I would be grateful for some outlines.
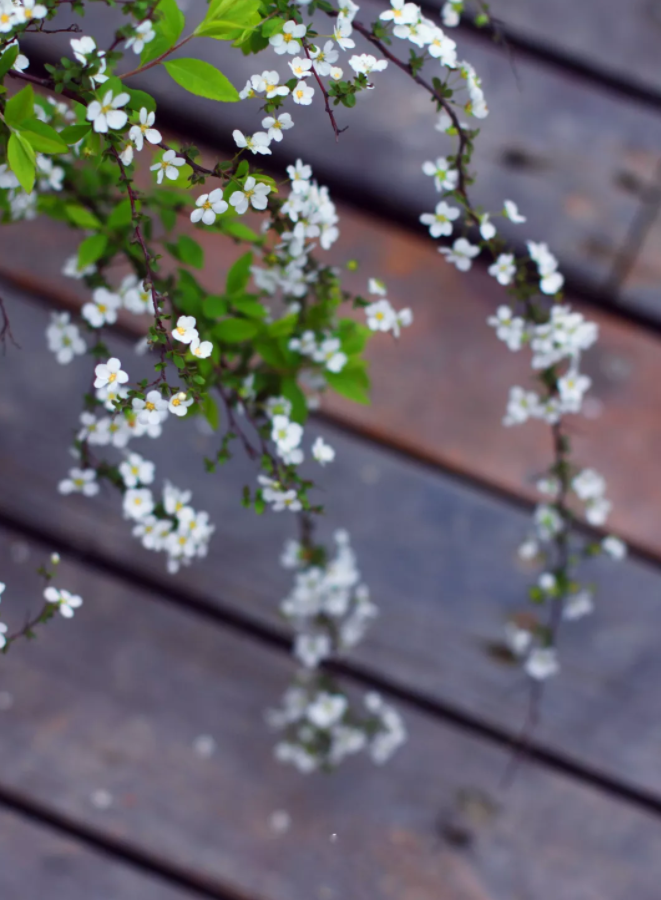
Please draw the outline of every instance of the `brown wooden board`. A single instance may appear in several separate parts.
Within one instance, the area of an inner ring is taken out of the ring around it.
[[[160,878],[139,873],[123,863],[109,859],[107,855],[91,850],[79,841],[62,835],[55,830],[34,824],[20,815],[8,812],[0,807],[0,894],[4,900],[91,900],[193,900],[191,893],[171,887]],[[7,731],[5,719],[7,713],[2,712],[3,742]],[[3,679],[9,660],[4,658],[0,662],[3,668]]]
[[[514,430],[501,427],[510,385],[530,383],[529,353],[509,353],[485,321],[508,296],[480,267],[465,275],[442,263],[432,241],[341,206],[341,235],[338,244],[324,257],[341,266],[350,257],[361,261],[357,274],[343,273],[347,286],[364,295],[368,276],[384,277],[395,306],[411,305],[415,321],[398,342],[379,335],[368,347],[373,383],[373,404],[366,409],[329,394],[323,406],[334,418],[416,456],[485,481],[518,496],[534,500],[536,478],[551,460],[548,428],[535,422]],[[600,326],[600,341],[583,362],[594,383],[585,407],[588,417],[568,418],[577,461],[595,468],[606,477],[614,507],[609,526],[643,551],[661,556],[661,484],[656,476],[661,448],[661,407],[657,386],[661,373],[661,343],[656,335],[580,303],[569,301]],[[62,261],[77,249],[78,235],[62,225],[39,220],[5,229],[0,271],[22,287],[54,298],[58,304],[71,305],[88,299],[87,287],[61,274]],[[189,230],[205,249],[205,270],[200,279],[212,292],[222,285],[229,265],[243,251],[201,227]],[[124,323],[138,332],[147,326],[128,314]],[[31,249],[35,240],[39,246],[39,266],[34,266]]]
[[[513,897],[627,900],[657,900],[661,870],[658,819],[536,765],[523,765],[509,790],[498,791],[508,755],[404,706],[410,743],[386,768],[356,759],[334,775],[303,777],[274,763],[261,715],[287,681],[290,665],[280,654],[200,621],[118,581],[64,563],[59,578],[86,599],[73,621],[56,620],[33,644],[16,645],[2,663],[3,684],[15,703],[3,716],[3,740],[0,749],[0,783],[76,823],[130,842],[138,850],[189,870],[213,888],[229,888],[233,896],[280,900],[327,898],[445,900],[509,900]],[[8,578],[7,607],[17,593],[28,599],[37,581],[30,564],[48,548],[29,546],[30,560],[12,563],[11,546],[18,537],[4,531],[0,540],[2,570]],[[215,738],[218,748],[212,758],[201,758],[192,745],[202,732]],[[291,830],[277,835],[269,822],[275,810],[285,810],[291,818]],[[113,801],[103,812],[90,806],[89,794],[100,787],[109,792]],[[467,826],[472,840],[461,849],[452,843]]]
[[[518,735],[527,710],[528,686],[520,672],[497,664],[485,652],[485,644],[499,636],[504,617],[523,603],[524,590],[531,577],[515,560],[515,548],[528,529],[528,514],[492,497],[325,426],[321,431],[339,453],[335,463],[322,472],[311,470],[325,490],[319,496],[329,504],[324,532],[342,526],[352,531],[363,573],[383,611],[368,641],[353,657],[360,665],[404,688],[457,708],[490,725]],[[276,514],[257,517],[239,507],[241,485],[255,483],[255,469],[239,456],[214,476],[203,475],[201,457],[212,452],[217,441],[191,423],[173,422],[161,442],[135,441],[135,448],[157,462],[158,476],[194,490],[194,502],[209,510],[217,527],[209,556],[172,580],[164,571],[164,560],[137,547],[120,515],[118,497],[107,492],[94,501],[56,495],[55,486],[71,463],[64,445],[77,424],[77,393],[89,383],[89,366],[54,366],[42,344],[47,312],[7,293],[9,307],[23,351],[1,361],[3,390],[0,396],[0,511],[62,541],[165,586],[181,603],[190,595],[233,615],[278,628],[277,603],[289,589],[289,573],[279,571],[277,562],[284,537],[294,536],[294,522]],[[535,738],[539,746],[623,783],[659,795],[661,782],[658,754],[661,701],[652,687],[661,677],[658,642],[661,619],[658,570],[632,560],[623,565],[599,564],[589,570],[599,587],[596,617],[566,628],[562,641],[563,674],[549,685],[544,700],[544,716]],[[125,342],[109,339],[110,348],[138,374],[138,365]],[[319,429],[309,426],[309,442]]]
[[[502,209],[504,198],[514,199],[529,218],[524,228],[502,220],[502,231],[517,241],[547,240],[566,268],[597,287],[605,282],[640,202],[638,184],[650,181],[661,153],[661,117],[637,103],[602,92],[559,70],[520,59],[514,71],[507,52],[468,35],[460,34],[460,55],[472,62],[483,79],[492,114],[478,124],[482,129],[474,162],[479,178],[472,190],[473,201],[494,212]],[[312,165],[317,178],[336,187],[347,199],[372,205],[396,219],[417,222],[422,212],[432,210],[436,199],[431,180],[420,172],[423,161],[451,151],[451,141],[434,130],[434,116],[427,93],[417,91],[402,72],[391,66],[376,79],[376,90],[361,94],[356,110],[338,110],[339,127],[350,126],[337,143],[321,103],[292,109],[296,126],[267,159],[281,169],[299,156]],[[135,85],[154,91],[161,113],[184,134],[197,133],[227,149],[235,147],[230,135],[235,127],[249,134],[260,128],[261,116],[258,100],[219,107],[186,93],[158,66],[135,78]],[[284,78],[287,62],[269,51],[257,58],[246,56],[220,42],[201,39],[196,52],[222,69],[240,89],[252,73],[273,67]],[[105,44],[114,19],[110,11],[93,5],[84,25]],[[59,35],[25,40],[30,52],[68,53],[68,39]],[[367,23],[376,17],[382,5],[364,3],[360,14]],[[193,23],[206,6],[198,0],[187,11]],[[357,53],[370,49],[357,35]],[[328,19],[319,22],[323,34],[331,30]],[[626,299],[635,305],[637,295],[633,290]],[[408,50],[404,45],[394,47],[406,57]],[[66,11],[63,23],[72,17]]]

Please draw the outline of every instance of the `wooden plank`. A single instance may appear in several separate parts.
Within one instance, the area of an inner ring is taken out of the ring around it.
[[[548,241],[566,269],[595,285],[604,283],[641,199],[626,185],[651,179],[658,160],[661,141],[661,117],[626,99],[616,98],[577,81],[575,76],[522,59],[514,72],[507,53],[467,34],[460,36],[460,54],[471,61],[484,80],[492,115],[480,122],[481,133],[475,158],[478,181],[472,190],[473,202],[489,210],[500,210],[507,196],[518,202],[529,219],[524,230],[504,220],[499,227],[517,242],[529,238]],[[316,177],[342,190],[344,197],[372,204],[398,221],[405,217],[414,222],[435,203],[429,179],[421,174],[421,162],[450,150],[449,140],[435,132],[429,98],[424,92],[416,94],[405,75],[392,66],[380,75],[376,90],[359,97],[360,110],[339,112],[341,123],[350,127],[336,144],[321,103],[294,111],[295,139],[285,138],[269,160],[281,169],[297,155],[313,165]],[[250,133],[258,128],[261,118],[257,102],[237,104],[217,118],[208,102],[184,93],[156,66],[135,81],[155,94],[161,111],[184,133],[202,133],[209,142],[228,148],[234,127]],[[281,72],[284,59],[267,53],[256,60],[211,41],[201,41],[197,51],[241,86],[256,69],[273,68]],[[112,11],[94,6],[86,18],[86,28],[98,36],[109,33]],[[67,53],[68,41],[57,34],[45,45],[41,36],[30,43],[29,52]],[[382,8],[373,2],[364,4],[361,16],[369,23]],[[206,5],[201,0],[193,0],[188,12],[194,22]],[[370,49],[357,34],[357,51]],[[628,299],[636,304],[635,291]],[[322,33],[329,27],[323,19]]]
[[[112,860],[106,855],[90,849],[78,841],[64,836],[55,830],[34,824],[20,816],[0,808],[0,895],[7,900],[47,898],[51,900],[149,900],[191,900],[192,894],[172,887],[159,878],[140,873],[123,863]],[[88,818],[91,824],[94,816],[91,812]],[[3,726],[3,740],[7,732]]]
[[[553,4],[533,3],[528,0],[492,0],[489,5],[493,16],[513,35],[528,38],[564,55],[574,56],[579,63],[585,63],[627,83],[640,84],[641,88],[661,92],[661,73],[658,63],[659,43],[661,39],[661,10],[656,0],[629,0],[625,8],[614,0],[554,0]]]
[[[527,712],[528,686],[520,672],[496,665],[483,648],[500,634],[504,616],[521,605],[530,575],[515,559],[514,549],[529,527],[528,515],[466,486],[326,427],[319,429],[339,453],[336,462],[318,477],[329,506],[324,532],[341,525],[352,531],[363,573],[384,614],[354,659],[392,682],[457,708],[517,735]],[[213,477],[202,474],[202,455],[211,453],[217,439],[176,421],[163,441],[136,443],[136,448],[157,462],[159,479],[168,477],[183,488],[193,488],[195,501],[210,511],[217,528],[210,555],[173,580],[165,575],[163,560],[137,547],[120,515],[118,498],[107,492],[92,502],[57,496],[55,486],[70,463],[65,445],[76,424],[75,398],[90,378],[84,367],[51,365],[40,337],[47,313],[13,297],[11,311],[24,349],[4,367],[0,414],[4,438],[0,447],[0,510],[113,562],[133,566],[156,583],[164,585],[272,627],[279,625],[276,603],[289,589],[289,573],[276,569],[282,541],[293,533],[293,521],[274,515],[256,516],[238,507],[241,485],[254,483],[255,469],[239,456]],[[661,790],[658,751],[661,698],[648,687],[661,678],[657,636],[661,623],[658,571],[633,560],[621,565],[594,563],[588,576],[598,585],[598,616],[565,629],[562,650],[564,674],[548,686],[537,741],[557,753],[619,781],[659,796]],[[110,339],[110,348],[140,374],[125,342]],[[310,425],[310,440],[318,429]]]
[[[419,457],[482,480],[525,499],[537,499],[534,483],[549,461],[548,428],[534,422],[514,431],[501,426],[510,385],[529,383],[528,354],[509,354],[485,322],[505,297],[503,290],[479,267],[466,274],[441,264],[432,242],[341,205],[341,237],[327,258],[338,266],[352,256],[361,262],[359,272],[343,274],[346,285],[357,292],[364,292],[367,276],[385,277],[393,303],[414,309],[414,324],[399,342],[377,337],[368,349],[373,378],[373,404],[366,409],[329,394],[323,408],[338,420]],[[661,376],[660,341],[654,334],[568,298],[572,304],[600,326],[600,343],[584,360],[594,384],[586,408],[589,418],[569,419],[577,458],[605,475],[615,508],[609,526],[642,551],[661,556],[661,482],[655,477],[661,448],[661,419],[657,414],[657,383]],[[0,271],[25,288],[57,298],[58,303],[75,306],[87,299],[87,287],[61,275],[62,261],[77,248],[77,235],[63,226],[40,221],[7,228]],[[205,249],[206,268],[201,280],[214,291],[240,250],[203,229],[190,229]],[[40,249],[40,266],[34,268],[31,251],[35,230]],[[124,325],[144,330],[144,323],[127,313]]]
[[[657,900],[660,871],[657,819],[536,765],[523,765],[510,789],[499,795],[497,785],[508,759],[505,753],[412,710],[403,708],[411,736],[409,745],[385,769],[357,759],[333,776],[303,777],[274,763],[260,714],[286,682],[290,665],[281,655],[212,627],[110,577],[101,578],[65,562],[60,578],[87,599],[73,621],[56,620],[36,643],[14,648],[5,665],[6,687],[14,694],[14,706],[5,715],[0,760],[0,781],[75,821],[122,837],[140,850],[190,869],[212,886],[269,900],[353,897],[374,900],[505,900],[513,897]],[[13,562],[7,551],[13,537],[5,532],[0,542],[2,566],[9,583],[6,601],[19,592],[27,596],[35,580],[26,564]],[[191,745],[202,731],[217,739],[217,751],[210,759],[199,758]],[[90,810],[89,791],[101,785],[113,796],[113,804],[102,813]],[[268,825],[273,810],[287,810],[292,829],[278,836]],[[454,846],[460,828],[468,828],[468,847]],[[476,799],[457,809],[461,792]],[[36,558],[44,549],[31,547]]]

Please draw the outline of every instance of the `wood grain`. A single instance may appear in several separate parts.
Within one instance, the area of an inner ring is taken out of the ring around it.
[[[507,52],[468,35],[460,35],[460,55],[473,63],[485,83],[492,115],[481,122],[474,167],[480,176],[472,190],[473,202],[488,210],[501,211],[505,197],[517,201],[529,219],[524,231],[503,219],[501,229],[520,243],[528,238],[548,241],[567,270],[596,286],[605,283],[641,198],[630,183],[647,185],[657,164],[661,142],[661,116],[626,99],[617,98],[581,82],[571,74],[521,59],[514,70]],[[316,176],[347,198],[373,206],[395,219],[417,222],[421,213],[432,209],[436,197],[429,179],[422,175],[421,163],[451,150],[449,139],[434,130],[430,98],[423,92],[415,93],[405,74],[391,66],[380,75],[376,90],[361,95],[357,110],[338,112],[341,127],[350,125],[337,144],[321,103],[294,110],[295,138],[286,137],[269,159],[280,171],[298,155],[312,165]],[[184,134],[202,134],[209,142],[234,150],[231,133],[235,127],[249,134],[258,129],[262,117],[256,101],[228,105],[215,112],[212,103],[186,94],[158,66],[135,79],[136,84],[155,93],[161,113]],[[274,68],[283,74],[286,61],[266,51],[257,61],[215,41],[200,41],[196,52],[222,69],[239,88],[256,69]],[[112,11],[94,6],[86,17],[85,27],[105,44],[113,23]],[[26,44],[31,53],[67,53],[68,41],[57,34],[45,44],[43,35]],[[363,3],[361,17],[369,23],[383,7],[376,2]],[[193,23],[206,8],[202,0],[193,0],[186,13]],[[370,48],[357,34],[357,53]],[[322,34],[330,31],[327,18],[318,23]],[[635,306],[637,295],[633,287],[626,298]],[[64,12],[62,22],[69,21],[70,13]]]
[[[192,900],[191,893],[171,887],[159,878],[139,873],[125,864],[109,859],[107,855],[91,850],[77,840],[63,836],[53,829],[33,824],[21,816],[0,808],[0,890],[3,900],[38,900],[43,897],[52,900],[168,900]],[[6,713],[0,713],[3,718],[3,741],[6,736]],[[7,667],[8,660],[2,659],[4,671]],[[94,818],[90,811],[89,819]]]
[[[495,663],[484,646],[499,635],[504,616],[523,605],[525,588],[531,577],[514,559],[514,549],[528,528],[528,515],[512,506],[326,426],[320,430],[339,453],[336,462],[322,473],[311,469],[329,506],[323,532],[346,526],[353,534],[363,573],[384,613],[354,659],[397,685],[458,708],[516,736],[524,721],[529,693],[521,673]],[[64,445],[77,424],[76,399],[89,380],[89,365],[63,367],[52,364],[41,340],[46,312],[13,295],[11,312],[23,351],[1,361],[4,390],[0,394],[0,511],[109,562],[181,592],[182,603],[188,594],[269,627],[279,626],[276,603],[288,591],[289,575],[276,568],[282,541],[294,533],[293,521],[274,514],[257,517],[238,507],[242,484],[254,484],[256,470],[239,456],[214,476],[203,475],[201,457],[212,452],[217,441],[191,423],[173,422],[161,442],[138,441],[135,448],[157,462],[158,476],[194,490],[194,502],[209,510],[217,527],[209,556],[173,580],[165,575],[163,560],[138,548],[121,518],[117,496],[105,492],[95,501],[57,496],[55,486],[71,463]],[[587,576],[598,584],[597,616],[566,629],[562,640],[563,675],[548,686],[536,741],[550,750],[616,780],[660,796],[661,778],[658,756],[661,699],[648,687],[661,679],[657,634],[661,628],[658,570],[632,560],[624,565],[594,564]],[[125,342],[110,339],[109,346],[139,378],[140,364]],[[311,424],[305,445],[319,430]]]
[[[0,782],[82,825],[123,837],[139,849],[191,870],[211,886],[263,900],[301,900],[348,897],[364,900],[509,900],[513,897],[627,900],[656,900],[661,870],[656,819],[537,766],[523,766],[511,788],[501,794],[497,787],[507,755],[404,707],[411,742],[386,770],[358,760],[333,776],[302,777],[273,763],[269,737],[259,719],[285,683],[291,666],[282,656],[160,603],[157,598],[64,563],[60,579],[86,598],[74,621],[56,620],[36,643],[15,647],[3,663],[5,687],[14,695],[14,706],[4,714],[0,751]],[[35,581],[29,563],[11,562],[12,535],[4,532],[0,544],[2,567],[10,586],[4,599],[29,595]],[[192,744],[201,732],[217,739],[217,753],[207,760],[195,754]],[[103,812],[90,808],[89,793],[100,786],[111,793],[113,804]],[[276,809],[289,811],[291,831],[278,836],[268,823]],[[448,837],[466,829],[468,846],[456,847]],[[29,547],[33,559],[47,548]]]

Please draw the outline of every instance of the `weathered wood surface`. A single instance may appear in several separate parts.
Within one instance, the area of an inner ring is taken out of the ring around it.
[[[40,900],[45,897],[54,900],[154,900],[192,900],[193,895],[186,891],[176,889],[159,878],[140,873],[123,863],[111,860],[104,854],[89,849],[77,840],[63,836],[50,828],[33,824],[18,814],[8,812],[0,808],[0,894],[4,900]],[[3,721],[3,743],[11,728]],[[9,668],[9,659],[2,658],[3,673]],[[0,713],[4,718],[8,713]]]
[[[504,615],[521,605],[530,575],[516,563],[514,549],[528,527],[528,515],[479,492],[326,427],[320,431],[338,450],[338,460],[322,473],[313,470],[330,501],[324,532],[341,525],[352,532],[365,577],[384,613],[355,658],[361,665],[409,690],[452,705],[493,726],[517,735],[524,719],[529,695],[525,679],[519,672],[497,664],[485,652],[485,644],[499,635]],[[289,573],[278,571],[277,561],[284,538],[293,534],[292,520],[273,514],[259,518],[238,507],[241,484],[253,484],[256,472],[240,455],[214,477],[203,475],[201,456],[211,453],[217,441],[189,423],[170,422],[167,435],[155,443],[143,438],[134,447],[157,462],[158,476],[194,490],[194,503],[209,510],[217,526],[210,555],[174,579],[164,574],[164,560],[137,547],[120,515],[118,497],[108,492],[93,501],[58,496],[54,488],[71,462],[64,445],[77,423],[76,398],[89,382],[89,365],[58,367],[49,359],[41,338],[47,312],[7,294],[22,352],[0,360],[4,388],[0,398],[0,511],[77,547],[174,590],[176,597],[194,596],[238,616],[278,628],[277,602],[288,591]],[[657,757],[661,732],[661,698],[648,687],[661,679],[658,636],[661,631],[658,570],[632,560],[622,565],[595,564],[589,573],[599,586],[596,617],[566,628],[562,641],[563,675],[548,686],[536,741],[554,752],[623,783],[661,795],[661,768]],[[138,377],[140,365],[125,342],[111,339],[109,345]],[[308,440],[319,430],[311,424]]]
[[[516,429],[503,429],[502,422],[510,386],[530,382],[529,353],[511,354],[485,322],[507,295],[481,267],[462,274],[440,260],[432,241],[341,206],[341,238],[326,258],[340,265],[352,256],[361,261],[359,272],[343,274],[347,286],[364,294],[368,276],[384,277],[396,306],[410,305],[414,311],[414,323],[398,343],[379,335],[368,347],[373,383],[373,404],[366,409],[329,394],[323,408],[336,419],[407,452],[530,500],[537,496],[533,485],[550,460],[549,429],[535,422]],[[600,325],[600,342],[583,360],[594,384],[585,408],[589,416],[568,419],[577,458],[604,473],[615,508],[609,526],[644,551],[661,557],[661,484],[656,476],[661,452],[661,406],[657,386],[661,373],[661,341],[652,333],[582,304],[573,304]],[[66,304],[87,299],[88,288],[60,274],[62,261],[77,248],[78,236],[63,225],[40,221],[5,229],[0,271],[23,286]],[[228,266],[242,250],[202,228],[189,231],[204,246],[206,266],[200,280],[214,292],[223,283]],[[32,251],[36,227],[41,263],[35,268]],[[138,330],[145,325],[128,314],[125,324]]]
[[[333,777],[302,777],[272,761],[269,736],[260,720],[263,709],[274,702],[292,667],[284,656],[159,602],[157,594],[145,594],[110,577],[101,578],[65,562],[58,580],[84,595],[86,602],[73,621],[55,620],[36,642],[14,647],[3,663],[4,683],[15,703],[4,715],[0,762],[0,782],[81,825],[130,841],[137,849],[189,870],[220,892],[226,885],[234,895],[273,900],[352,897],[373,900],[510,900],[514,897],[554,900],[559,896],[580,900],[657,900],[661,869],[658,819],[536,765],[523,765],[512,786],[501,795],[497,786],[507,764],[507,754],[404,706],[411,741],[386,769],[356,759]],[[30,546],[28,561],[12,562],[11,547],[17,536],[2,532],[0,559],[9,584],[6,600],[19,593],[26,597],[38,582],[31,565],[49,548]],[[201,732],[217,740],[216,755],[205,759],[195,754],[192,743]],[[460,824],[473,829],[473,843],[461,850],[444,837]],[[275,834],[268,821],[276,809],[288,810],[293,824],[287,834]],[[91,808],[88,795],[99,787],[109,792],[114,801],[104,812]],[[459,812],[461,790],[483,799]]]
[[[482,129],[474,162],[479,179],[472,189],[473,201],[489,210],[501,210],[504,198],[515,199],[529,218],[524,229],[503,220],[501,229],[517,242],[529,238],[548,241],[567,269],[594,285],[604,284],[640,202],[640,192],[630,186],[650,181],[661,153],[661,116],[627,99],[618,98],[577,81],[574,75],[521,59],[514,71],[507,52],[468,35],[461,35],[461,53],[475,65],[484,82],[491,110],[489,118],[479,123]],[[298,155],[313,165],[315,175],[355,202],[371,205],[395,219],[417,221],[421,212],[432,210],[436,195],[429,179],[421,173],[422,162],[451,150],[450,140],[434,130],[429,98],[424,92],[416,93],[406,76],[392,66],[378,76],[377,89],[360,96],[357,110],[339,110],[340,125],[350,125],[337,144],[332,138],[331,127],[321,103],[293,110],[296,126],[267,160],[281,169]],[[236,127],[248,133],[259,129],[262,116],[257,100],[220,108],[183,92],[158,66],[135,79],[136,84],[154,92],[161,112],[185,134],[201,134],[222,148],[233,147],[231,132]],[[256,59],[212,40],[199,42],[199,54],[219,66],[240,88],[257,69],[274,68],[284,77],[287,61],[268,52]],[[95,6],[85,20],[85,27],[97,36],[109,34],[111,11]],[[65,36],[32,39],[30,53],[69,52]],[[363,4],[362,17],[369,22],[382,7],[373,3]],[[193,22],[206,6],[198,0],[188,10]],[[370,49],[357,35],[357,52]],[[625,299],[635,305],[637,294],[632,288]],[[329,31],[327,19],[320,30]]]
[[[661,7],[656,0],[630,0],[624,5],[614,0],[555,0],[551,3],[533,0],[491,0],[489,4],[492,15],[514,34],[530,38],[541,45],[573,57],[627,83],[639,84],[643,89],[655,89],[661,94],[661,69],[658,64],[661,45]]]

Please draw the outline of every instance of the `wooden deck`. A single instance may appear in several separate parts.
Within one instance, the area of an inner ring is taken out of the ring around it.
[[[4,229],[0,237],[0,287],[20,348],[0,357],[0,577],[9,584],[2,618],[19,621],[39,587],[34,565],[55,548],[63,554],[63,579],[87,600],[73,622],[53,621],[39,638],[0,658],[0,900],[427,900],[661,900],[661,488],[661,339],[661,308],[657,170],[661,155],[661,18],[642,0],[629,11],[606,0],[546,4],[538,17],[525,0],[493,0],[494,12],[507,21],[523,98],[506,54],[468,26],[459,33],[490,91],[492,115],[479,162],[481,202],[491,207],[510,195],[527,211],[535,238],[550,240],[570,274],[571,301],[600,323],[601,343],[587,361],[595,385],[590,416],[574,426],[577,452],[606,475],[615,504],[612,527],[632,544],[633,554],[619,566],[594,564],[598,613],[563,633],[563,673],[547,689],[542,720],[512,783],[503,782],[529,701],[525,677],[487,652],[507,613],[522,603],[529,574],[514,554],[527,526],[534,480],[550,452],[544,428],[504,431],[500,424],[508,386],[526,369],[499,346],[484,323],[501,295],[481,268],[463,277],[440,261],[433,243],[408,226],[426,203],[412,164],[433,150],[427,127],[414,153],[404,137],[426,110],[411,106],[409,122],[387,118],[377,91],[336,147],[321,117],[301,152],[341,198],[342,238],[334,252],[362,259],[357,285],[374,273],[386,278],[394,302],[413,306],[416,322],[398,344],[374,341],[370,360],[376,392],[368,410],[333,398],[311,425],[339,450],[321,479],[333,498],[326,528],[341,524],[351,531],[364,575],[383,612],[367,642],[336,669],[349,687],[375,687],[395,701],[406,719],[411,740],[384,770],[356,760],[330,777],[302,777],[275,764],[262,712],[276,702],[292,671],[288,637],[275,608],[290,579],[276,564],[291,523],[277,516],[256,517],[239,506],[239,487],[255,473],[240,456],[213,477],[203,473],[202,456],[212,437],[182,425],[180,440],[149,445],[160,472],[202,496],[217,525],[210,556],[174,578],[130,537],[114,496],[61,498],[54,488],[70,461],[66,447],[78,418],[71,402],[90,381],[86,368],[54,365],[42,335],[52,309],[79,305],[84,293],[60,274],[62,260],[77,244],[75,235],[42,222]],[[164,123],[178,134],[196,132],[222,151],[228,123],[204,125],[194,102],[183,109],[154,82]],[[122,320],[108,342],[123,359],[142,324]],[[207,277],[213,285],[231,263],[231,252],[207,244]],[[381,143],[376,172],[362,171],[355,151],[368,134]],[[254,64],[239,57],[229,73],[238,84]],[[212,753],[200,753],[200,735],[213,738]],[[291,818],[287,830],[275,826],[282,810]],[[237,109],[233,128],[255,112]],[[488,392],[479,375],[490,372]]]

